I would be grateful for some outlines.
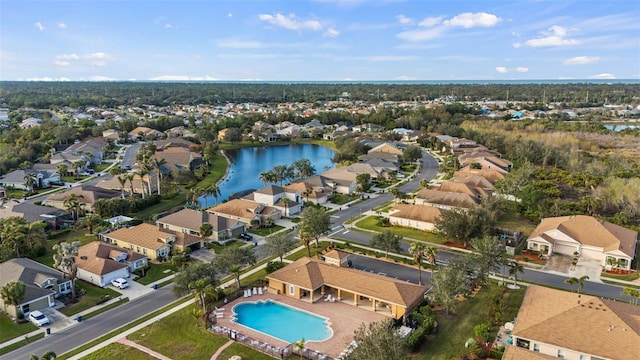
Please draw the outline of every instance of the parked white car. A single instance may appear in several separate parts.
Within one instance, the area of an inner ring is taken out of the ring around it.
[[[118,278],[111,281],[111,282],[114,287],[121,289],[127,288],[129,285],[128,281],[126,279],[122,278]]]
[[[50,321],[48,317],[41,312],[37,310],[33,310],[35,311],[31,311],[28,317],[29,321],[33,323],[34,325],[39,326],[39,327],[50,323]]]

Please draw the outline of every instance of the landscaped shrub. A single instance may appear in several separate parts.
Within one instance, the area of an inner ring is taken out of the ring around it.
[[[281,262],[272,261],[268,262],[265,268],[265,269],[268,275],[269,274],[285,266],[285,263]]]
[[[410,351],[414,351],[418,349],[423,342],[425,337],[426,331],[427,330],[423,327],[418,327],[417,329],[413,331],[411,335],[407,338],[406,343],[406,344]]]

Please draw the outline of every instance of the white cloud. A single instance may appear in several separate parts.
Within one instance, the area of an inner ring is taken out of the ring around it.
[[[317,20],[313,20],[299,21],[293,13],[287,16],[277,13],[275,15],[265,14],[260,14],[259,19],[275,26],[284,28],[290,30],[300,31],[305,30],[319,31],[323,28],[321,23]]]
[[[419,60],[420,58],[416,56],[401,56],[388,55],[384,56],[373,56],[365,57],[365,60],[373,62],[383,62],[408,61],[412,61]]]
[[[166,28],[173,28],[175,27],[171,24],[168,23],[163,26]]]
[[[580,43],[578,40],[567,38],[568,30],[565,28],[560,26],[554,25],[547,30],[549,31],[542,32],[542,37],[531,39],[526,41],[525,44],[531,47],[540,47],[563,46],[567,46],[576,45]]]
[[[415,77],[403,75],[395,78],[394,80],[405,81],[417,80],[417,78]]]
[[[455,16],[449,20],[443,22],[447,26],[456,26],[465,28],[482,27],[491,27],[495,25],[502,20],[495,15],[483,12],[479,13],[473,13],[467,12]]]
[[[525,73],[529,71],[529,68],[525,67],[518,67],[514,70],[517,72],[521,73]]]
[[[107,61],[114,59],[112,55],[102,52],[97,52],[93,53],[79,55],[74,53],[57,55],[56,54],[54,64],[61,66],[70,66],[72,61],[83,60],[87,62],[92,66],[101,67],[106,66]]]
[[[598,74],[589,76],[590,79],[616,79],[616,77],[614,74],[608,73],[600,73],[602,74]]]
[[[583,56],[572,57],[574,58],[565,59],[563,62],[564,65],[578,65],[589,64],[597,62],[600,58],[599,57]]]
[[[74,53],[70,54],[66,54],[58,55],[57,54],[55,58],[59,60],[77,60],[81,57]]]
[[[507,73],[509,71],[508,68],[504,67],[496,67],[495,70],[499,73]]]
[[[231,39],[225,39],[217,42],[216,45],[219,47],[226,48],[249,49],[256,49],[263,48],[267,47],[267,45],[258,41],[247,41]]]
[[[324,36],[333,38],[337,37],[340,33],[339,31],[334,28],[329,28],[325,31]]]
[[[34,24],[39,30],[40,31],[44,31],[45,29],[45,28],[42,24],[41,22],[37,22]]]
[[[441,23],[442,21],[442,17],[428,17],[424,19],[418,24],[418,25],[422,27],[429,27],[437,25]]]
[[[184,75],[163,75],[155,77],[149,79],[149,80],[154,81],[214,81],[218,80],[217,78],[209,76],[196,76],[196,77]]]
[[[521,47],[521,43],[517,42],[515,43],[513,43],[513,47],[516,48],[516,49]]]
[[[70,81],[70,79],[65,77],[57,78],[46,77],[42,77],[40,78],[28,78],[23,80],[21,79],[18,80],[22,81]]]
[[[232,13],[228,13],[227,16],[228,17],[230,18],[234,16],[233,15]]]
[[[105,76],[95,75],[97,76],[91,76],[87,78],[82,78],[83,81],[117,81],[117,79],[112,78]]]
[[[401,15],[397,15],[396,18],[400,24],[405,25],[411,25],[415,23],[414,19],[406,17],[405,15],[399,14]]]
[[[61,60],[56,60],[52,63],[57,66],[64,67],[70,66],[70,62]]]
[[[424,29],[420,29],[405,31],[398,34],[396,36],[401,39],[410,42],[419,42],[439,37],[443,33],[444,29],[443,27],[434,27],[436,28]]]
[[[67,25],[65,23],[61,22],[57,24],[58,27],[62,29],[66,29],[67,27]]]

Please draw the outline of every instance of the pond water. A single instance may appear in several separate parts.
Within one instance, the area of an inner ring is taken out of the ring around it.
[[[639,128],[640,126],[636,125],[604,125],[605,128],[609,130],[618,131],[622,131],[627,129],[631,130]]]
[[[231,163],[228,175],[218,184],[221,194],[217,199],[218,203],[229,198],[232,194],[252,189],[256,190],[266,186],[259,179],[259,173],[273,169],[277,165],[290,165],[295,161],[302,159],[309,159],[316,170],[317,174],[335,166],[330,160],[334,155],[334,151],[326,147],[313,144],[289,144],[291,145],[244,148],[224,151]],[[202,207],[209,207],[214,205],[217,201],[211,196],[203,196],[198,199]]]

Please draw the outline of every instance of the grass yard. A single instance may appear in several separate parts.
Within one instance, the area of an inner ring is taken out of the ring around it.
[[[600,273],[602,277],[607,277],[613,279],[621,280],[626,281],[634,281],[640,278],[640,273],[637,272],[628,274],[617,274],[605,272],[604,271]]]
[[[249,242],[244,242],[239,240],[235,240],[235,241],[230,242],[225,245],[221,245],[216,242],[214,242],[206,243],[206,247],[213,250],[217,255],[226,249],[240,247],[248,243]]]
[[[516,205],[514,202],[510,202],[506,202],[506,211],[500,217],[497,222],[496,227],[513,231],[517,231],[526,236],[528,236],[535,228],[537,224],[531,222],[521,216],[517,211]]]
[[[47,251],[45,255],[35,258],[35,261],[52,268],[54,264],[52,247],[60,242],[66,242],[70,243],[75,241],[79,241],[83,245],[87,244],[94,241],[97,241],[95,234],[90,235],[86,235],[83,228],[82,232],[80,232],[73,230],[63,232],[58,235],[50,236],[46,244]]]
[[[101,288],[93,285],[81,280],[77,280],[76,285],[81,291],[85,290],[85,294],[80,297],[78,302],[73,304],[67,305],[59,311],[68,316],[71,316],[95,306],[99,301],[107,296],[110,298],[116,298],[122,295],[118,292],[109,288]]]
[[[151,360],[156,358],[154,357],[134,348],[118,343],[113,343],[96,351],[87,356],[83,357],[84,360],[110,360],[116,358],[130,360]]]
[[[390,230],[397,234],[409,239],[413,239],[436,244],[443,244],[446,242],[446,238],[435,233],[431,232],[397,226],[387,227],[379,226],[377,223],[378,221],[376,217],[369,216],[357,222],[355,225],[363,229],[379,232],[382,232],[386,230]]]
[[[349,195],[337,193],[333,193],[331,196],[331,200],[330,198],[331,203],[338,205],[343,205],[354,200],[357,200],[360,196],[355,194]]]
[[[33,336],[28,337],[28,339],[24,339],[10,345],[0,348],[0,355],[2,355],[8,353],[26,345],[29,343],[34,342],[43,338],[44,338],[44,331],[40,332]]]
[[[261,360],[273,360],[273,357],[248,347],[242,345],[238,343],[234,343],[227,348],[219,355],[218,359],[228,359],[235,355],[239,355],[242,359]]]
[[[265,228],[249,229],[249,232],[253,233],[260,236],[267,236],[276,232],[280,230],[284,229],[284,227],[277,225],[273,225],[273,226]]]
[[[37,329],[37,327],[29,322],[22,324],[16,324],[9,316],[2,312],[0,312],[0,343],[7,341],[26,334]]]
[[[214,334],[206,330],[202,322],[196,327],[196,321],[192,314],[193,306],[188,306],[162,319],[158,322],[148,326],[128,336],[129,339],[173,359],[189,360],[191,359],[195,360],[208,359],[214,354],[216,350],[228,341],[228,339]],[[176,341],[176,334],[180,334],[180,341]]]
[[[150,268],[146,272],[144,277],[139,277],[134,280],[141,284],[146,285],[150,284],[166,277],[172,274],[176,271],[175,267],[170,263],[150,263]]]
[[[303,257],[308,256],[308,252],[306,247],[293,253],[288,256],[284,257],[284,259],[288,260],[295,261]],[[311,252],[311,256],[313,257],[317,254],[322,252],[329,244],[330,243],[324,242],[320,242],[319,247],[315,248],[315,241],[313,241],[310,247]]]
[[[474,335],[473,327],[478,324],[487,322],[489,318],[489,311],[492,306],[493,299],[506,288],[491,283],[480,290],[475,297],[466,300],[458,304],[454,315],[448,315],[443,312],[438,312],[436,318],[438,325],[438,333],[428,336],[420,352],[414,357],[418,359],[457,359],[467,355],[467,350],[464,346],[465,341]],[[502,318],[499,322],[503,323],[514,319],[522,302],[526,288],[516,290],[507,290],[501,301]],[[496,335],[499,325],[494,325],[490,330],[491,337]]]

